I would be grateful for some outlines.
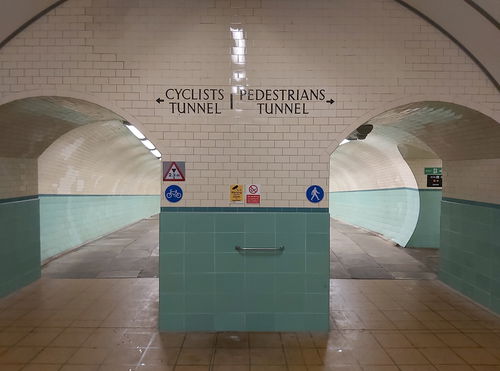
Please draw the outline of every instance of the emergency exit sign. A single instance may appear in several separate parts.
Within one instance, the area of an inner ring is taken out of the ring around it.
[[[429,167],[431,168],[424,168],[424,174],[427,175],[441,175],[442,173],[442,168],[440,167],[433,167],[435,168]]]

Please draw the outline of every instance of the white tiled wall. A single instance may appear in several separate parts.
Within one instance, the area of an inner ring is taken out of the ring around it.
[[[427,189],[427,176],[425,173],[425,168],[442,168],[442,161],[439,159],[412,159],[406,161],[408,165],[412,171],[418,186],[418,188]],[[432,188],[435,189],[440,189],[438,188]]]
[[[31,25],[4,48],[0,57],[0,99],[6,100],[13,94],[40,90],[84,93],[101,102],[109,102],[134,117],[164,154],[164,160],[186,161],[187,180],[184,186],[185,196],[180,206],[227,206],[229,184],[254,182],[263,185],[263,206],[311,206],[304,198],[304,191],[309,184],[328,185],[330,155],[326,149],[341,138],[341,133],[362,123],[357,119],[392,102],[411,97],[440,97],[477,104],[498,115],[500,104],[499,94],[478,67],[451,41],[430,25],[392,0],[320,1],[283,0],[239,1],[152,1],[70,0]],[[169,87],[223,87],[228,90],[237,83],[232,79],[234,72],[245,70],[247,87],[324,88],[335,104],[317,103],[308,116],[284,117],[258,115],[245,109],[241,112],[224,110],[222,114],[211,116],[193,115],[177,116],[170,113],[166,104],[160,105],[154,101]],[[233,41],[229,27],[242,28],[246,46],[245,65],[235,65],[231,60]],[[328,207],[326,199],[317,206]]]
[[[0,158],[0,199],[28,196],[32,196],[38,194],[37,189],[38,187],[36,173],[37,175],[37,163],[36,159]]]

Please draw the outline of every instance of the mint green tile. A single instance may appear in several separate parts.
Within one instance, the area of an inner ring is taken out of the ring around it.
[[[308,253],[306,256],[306,272],[309,273],[325,274],[329,274],[330,265],[329,258],[329,254],[317,253]]]
[[[185,275],[185,287],[187,293],[204,293],[208,294],[211,293],[215,293],[215,273],[203,273],[199,274],[187,273]]]
[[[244,232],[245,218],[244,214],[238,213],[219,213],[215,215],[215,232],[229,232],[233,233],[238,232]]]
[[[275,299],[274,312],[303,312],[305,307],[304,297],[304,293],[278,293],[275,295]]]
[[[245,273],[224,273],[216,272],[216,283],[215,281],[216,288],[216,293],[219,294],[225,293],[228,294],[234,294],[243,292],[245,285]]]
[[[275,331],[286,332],[296,332],[309,331],[305,326],[304,319],[305,315],[301,313],[275,313]]]
[[[245,305],[245,297],[244,292],[240,291],[239,293],[221,294],[217,294],[215,297],[215,313],[240,312],[244,312],[248,311]]]
[[[185,269],[186,273],[203,273],[214,272],[214,254],[200,253],[194,253],[190,254],[185,254]]]
[[[275,273],[245,273],[245,284],[244,288],[246,293],[253,294],[268,293],[272,294],[274,291],[274,287]]]
[[[245,213],[245,233],[275,233],[276,228],[275,221],[275,213]]]
[[[292,273],[276,273],[274,283],[275,281],[274,292],[277,293],[305,293],[305,280],[304,275],[300,274]]]
[[[160,233],[173,232],[177,232],[177,233],[185,231],[185,213],[179,213],[162,212],[160,215]]]
[[[185,214],[185,224],[186,232],[215,232],[215,224],[214,220],[215,218],[214,213],[202,213],[190,212]]]
[[[261,293],[256,294],[246,293],[245,299],[245,304],[246,312],[274,312],[274,294],[259,294]]]
[[[215,315],[215,329],[218,331],[246,331],[245,320],[245,313],[219,313]]]
[[[305,308],[304,308],[306,312],[315,313],[329,313],[329,295],[328,291],[323,293],[307,293],[305,296]]]
[[[239,246],[241,247],[244,246],[244,233],[215,233],[215,253],[233,253],[236,251],[234,247]]]
[[[321,253],[329,253],[330,247],[330,238],[329,234],[325,233],[308,233],[306,236],[306,248],[308,252]]]
[[[261,233],[254,232],[250,233],[245,233],[244,238],[244,247],[259,247],[272,248],[276,248],[276,241],[274,233]]]
[[[214,331],[214,314],[186,314],[186,331],[198,331],[209,332]]]
[[[306,291],[309,293],[320,293],[329,292],[329,278],[327,275],[321,274],[307,274],[305,279],[306,281]]]
[[[304,233],[276,233],[276,246],[285,246],[285,252],[294,252],[296,253],[301,252],[305,252],[306,242]]]
[[[329,331],[329,318],[328,314],[321,313],[317,314],[304,314],[304,326],[308,331],[315,332],[325,332]]]
[[[276,255],[264,253],[260,254],[259,253],[251,254],[245,254],[245,272],[274,272],[275,268],[275,263]]]
[[[292,233],[297,234],[304,234],[306,230],[306,213],[276,213],[276,233],[281,234],[288,234]]]
[[[289,272],[301,273],[305,272],[305,268],[306,254],[304,253],[294,253],[286,251],[281,254],[275,257],[275,272],[286,272],[291,273]]]
[[[167,293],[161,292],[160,297],[160,314],[184,313],[186,309],[185,302],[185,293]]]
[[[245,256],[236,252],[231,253],[214,254],[215,262],[215,272],[245,272]]]
[[[246,313],[246,331],[275,331],[275,322],[273,313]]]
[[[185,233],[185,249],[186,253],[213,253],[214,249],[214,233],[206,233],[204,232],[200,233],[196,232],[191,232],[189,233]]]
[[[173,253],[171,254],[160,254],[160,276],[165,273],[182,273],[184,270],[184,263],[185,255],[180,253]]]
[[[174,332],[178,331],[182,332],[186,330],[186,318],[184,314],[162,314],[159,318],[159,325],[160,331],[167,331]]]
[[[167,273],[162,273],[160,284],[160,291],[163,293],[180,293],[186,290],[184,278],[184,274],[180,273],[175,274]]]
[[[212,293],[208,294],[203,294],[199,293],[195,294],[189,294],[189,293],[185,295],[186,313],[213,313],[215,306],[215,297]]]
[[[329,233],[330,227],[330,216],[326,213],[308,213],[306,217],[306,229],[307,233]]]
[[[166,232],[164,233],[160,233],[160,245],[163,252],[167,252],[171,253],[176,252],[183,252],[185,244],[184,233],[170,232]]]

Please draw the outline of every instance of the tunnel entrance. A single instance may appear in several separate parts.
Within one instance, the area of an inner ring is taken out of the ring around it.
[[[13,101],[0,106],[0,127],[3,133],[0,151],[0,169],[2,173],[1,212],[8,221],[1,226],[3,235],[8,236],[9,243],[2,247],[2,296],[39,278],[41,274],[40,265],[44,266],[42,277],[73,278],[101,278],[158,277],[158,221],[159,205],[158,178],[161,155],[154,145],[132,124],[111,110],[85,100],[59,96],[37,96]]]

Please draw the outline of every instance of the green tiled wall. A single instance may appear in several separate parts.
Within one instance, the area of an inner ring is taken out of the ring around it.
[[[485,306],[500,314],[500,240],[497,235],[500,224],[500,204],[488,204],[462,200],[443,198],[442,204],[441,221],[440,280]]]
[[[103,235],[109,233],[134,222],[159,212],[160,198],[156,195],[40,195],[41,260],[43,260]]]
[[[169,331],[328,331],[329,312],[329,212],[280,211],[250,212],[211,211],[208,207],[206,212],[196,211],[184,212],[182,208],[169,210],[164,208],[160,215],[160,330]],[[258,253],[242,254],[235,250],[236,245],[243,247],[272,247],[284,245],[286,250],[280,254]]]
[[[333,218],[377,232],[392,240],[402,246],[423,247],[439,247],[439,223],[441,191],[420,190],[409,188],[395,188],[391,189],[365,190],[360,191],[330,192],[330,213]]]
[[[30,199],[17,200],[0,200],[0,298],[32,282],[40,277],[40,250],[39,215],[39,200],[35,198]]]
[[[440,248],[440,226],[441,206],[442,190],[419,190],[419,194],[420,206],[418,219],[413,233],[407,245],[408,247],[431,248]]]

